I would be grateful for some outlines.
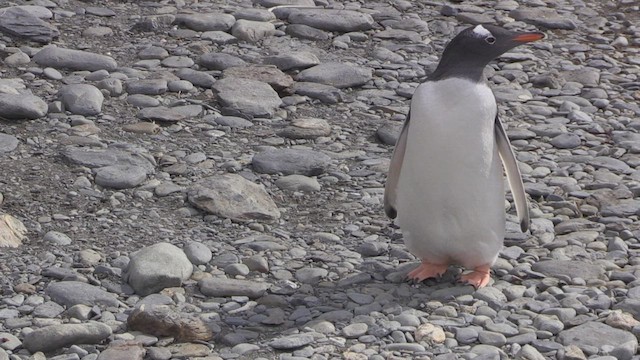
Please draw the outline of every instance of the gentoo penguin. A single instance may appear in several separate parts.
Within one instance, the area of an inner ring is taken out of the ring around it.
[[[462,275],[461,280],[479,289],[488,284],[490,267],[494,264],[503,245],[505,229],[505,194],[502,163],[514,198],[521,229],[524,233],[529,227],[528,206],[519,168],[504,128],[498,117],[496,100],[483,75],[484,67],[495,58],[518,45],[542,39],[544,34],[536,32],[514,32],[492,25],[478,25],[463,30],[446,47],[437,67],[428,80],[417,87],[411,102],[410,111],[395,147],[385,188],[384,201],[385,212],[392,219],[397,218],[407,248],[423,262],[408,274],[408,278],[417,281],[441,276],[451,264],[460,265],[473,272]]]

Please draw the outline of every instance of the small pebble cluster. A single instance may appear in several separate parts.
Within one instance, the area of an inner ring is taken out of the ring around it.
[[[640,312],[640,62],[640,9],[637,1],[526,0],[473,1],[193,0],[135,1],[16,0],[0,4],[0,329],[0,360],[233,359],[325,360],[464,359],[637,360]],[[464,27],[488,22],[512,29],[545,31],[547,39],[505,53],[485,70],[520,165],[532,209],[531,232],[521,234],[512,204],[506,203],[508,233],[489,286],[478,290],[455,282],[461,270],[453,267],[440,279],[412,285],[404,277],[419,262],[403,245],[401,232],[383,215],[382,198],[389,160],[413,92],[434,68],[446,43]]]

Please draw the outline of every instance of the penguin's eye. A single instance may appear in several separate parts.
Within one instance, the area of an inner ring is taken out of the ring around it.
[[[495,37],[491,36],[485,38],[485,41],[490,44],[494,44],[496,40]]]

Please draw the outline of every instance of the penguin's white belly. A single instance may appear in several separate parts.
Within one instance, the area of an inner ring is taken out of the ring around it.
[[[418,257],[433,263],[458,264],[468,268],[494,263],[503,244],[505,227],[503,171],[495,141],[494,124],[497,110],[493,94],[486,84],[478,84],[462,79],[447,79],[441,81],[425,83],[419,86],[413,96],[406,151],[404,157],[397,190],[397,202],[398,222],[403,232],[404,241],[411,252]]]

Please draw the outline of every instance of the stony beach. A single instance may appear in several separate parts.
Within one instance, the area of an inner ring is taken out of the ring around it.
[[[11,0],[0,6],[0,360],[273,359],[285,360],[488,359],[639,360],[640,307],[640,4],[630,0],[423,1],[233,0],[92,1],[62,0]],[[548,38],[506,53],[485,70],[522,171],[532,213],[531,232],[520,233],[512,202],[506,201],[507,237],[488,286],[479,290],[455,282],[462,269],[453,267],[440,279],[414,284],[404,278],[419,262],[403,245],[401,231],[384,216],[382,198],[390,156],[416,86],[433,70],[446,43],[463,28],[486,22],[512,29],[544,31]]]

